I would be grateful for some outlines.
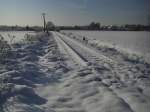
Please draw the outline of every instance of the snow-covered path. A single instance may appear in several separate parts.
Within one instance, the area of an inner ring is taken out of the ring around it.
[[[58,43],[59,48],[65,47],[63,53],[67,55],[68,52],[68,54],[72,60],[72,62],[77,61],[78,65],[75,64],[70,67],[74,67],[75,68],[73,70],[66,73],[62,72],[62,76],[60,79],[60,83],[57,83],[53,85],[50,83],[45,86],[46,85],[37,88],[36,93],[37,93],[42,97],[47,98],[48,102],[42,106],[48,111],[53,110],[57,112],[71,112],[69,111],[78,112],[93,112],[102,111],[106,112],[110,110],[116,112],[124,111],[125,112],[132,112],[132,110],[128,104],[121,98],[111,89],[105,84],[102,81],[100,75],[97,71],[93,66],[85,66],[86,62],[87,63],[77,51],[74,51],[74,48],[69,47],[60,37],[57,37],[58,33],[57,35],[54,35],[54,37]],[[48,64],[49,62],[45,56],[40,58],[40,62],[41,68],[43,67],[44,69],[49,67],[52,65]],[[98,69],[102,69],[102,71],[107,71],[105,67],[101,66],[96,68]],[[101,106],[97,106],[101,103],[104,104]],[[77,68],[74,66],[80,66]],[[116,102],[111,102],[111,101],[115,101]],[[106,107],[109,106],[109,109]],[[74,60],[74,58],[76,59],[78,60]],[[48,56],[48,54],[45,55]]]
[[[148,69],[149,65],[145,65],[141,63],[131,63],[120,58],[115,59],[114,56],[110,57],[109,58],[109,54],[105,54],[83,42],[83,43],[57,32],[50,32],[50,37],[45,37],[39,38],[39,41],[31,43],[16,47],[16,54],[15,61],[17,58],[17,61],[13,62],[16,66],[9,65],[6,69],[10,70],[0,75],[7,76],[13,78],[7,82],[13,85],[12,94],[7,94],[9,95],[4,106],[5,108],[7,107],[8,112],[75,112],[149,112],[150,108],[150,78],[148,74],[150,73]]]
[[[122,64],[122,62],[116,62],[116,61],[103,55],[99,53],[94,49],[88,47],[83,44],[72,39],[59,33],[55,33],[55,38],[59,38],[61,44],[63,40],[63,42],[68,45],[68,49],[73,49],[78,56],[79,57],[83,60],[81,61],[75,60],[78,62],[81,62],[81,64],[83,63],[82,61],[85,61],[85,63],[90,62],[90,63],[94,69],[92,73],[98,75],[101,80],[102,80],[102,84],[106,85],[108,90],[109,88],[111,92],[117,96],[115,97],[122,99],[130,108],[133,111],[139,112],[144,111],[149,111],[150,107],[149,96],[143,92],[142,94],[138,89],[144,89],[140,87],[142,85],[137,84],[133,85],[133,83],[135,79],[132,79],[134,73],[129,73],[128,69],[129,63],[128,65],[124,64],[124,65],[120,65],[120,63]],[[101,66],[106,67],[107,71],[104,75],[102,72],[102,70],[99,70],[100,65]],[[131,75],[130,77],[126,77],[123,75],[128,75],[126,74]],[[124,70],[126,67],[126,71]],[[72,52],[69,53],[72,54]],[[142,102],[145,101],[145,103]],[[138,72],[140,72],[139,70]],[[127,82],[128,81],[130,82]],[[145,89],[144,90],[145,92]]]

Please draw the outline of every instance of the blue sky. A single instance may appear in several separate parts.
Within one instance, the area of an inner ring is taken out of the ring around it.
[[[48,15],[46,15],[47,20],[52,21],[57,25],[83,25],[88,24],[93,21],[99,22],[102,24],[120,24],[147,24],[147,17],[149,13],[150,15],[150,0],[0,0],[0,25],[42,25],[42,22],[41,13],[44,12]]]

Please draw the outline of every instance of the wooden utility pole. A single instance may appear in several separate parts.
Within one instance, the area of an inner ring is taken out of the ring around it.
[[[45,15],[47,14],[43,13],[42,14],[42,15],[44,23],[44,33],[46,30],[46,24]]]

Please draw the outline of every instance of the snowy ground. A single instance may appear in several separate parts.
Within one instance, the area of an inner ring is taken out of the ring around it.
[[[7,40],[9,43],[15,43],[21,41],[24,37],[26,34],[34,35],[35,33],[34,31],[0,31],[0,35],[2,35],[5,38],[5,40]],[[14,39],[12,40],[12,39]],[[14,38],[13,38],[14,37]],[[11,42],[12,41],[12,42]]]
[[[12,53],[10,57],[3,62],[0,66],[0,77],[1,81],[0,98],[1,111],[8,112],[149,112],[150,108],[150,64],[140,57],[136,55],[130,55],[127,53],[123,53],[119,51],[112,47],[101,46],[92,42],[83,41],[79,38],[66,35],[56,32],[51,32],[49,36],[43,33],[38,34],[34,36],[29,36],[25,39],[23,43],[19,43],[13,44],[11,49]]]
[[[82,37],[84,36],[90,40],[100,41],[98,42],[103,43],[107,44],[106,43],[110,45],[110,44],[113,45],[118,48],[124,49],[126,51],[130,52],[134,52],[144,56],[145,57],[150,60],[150,43],[149,45],[150,41],[150,37],[149,39],[150,32],[144,31],[139,31],[141,32],[137,31],[86,31],[78,30],[76,31],[73,30],[69,31],[62,31],[68,34],[74,35],[74,36],[78,37]]]

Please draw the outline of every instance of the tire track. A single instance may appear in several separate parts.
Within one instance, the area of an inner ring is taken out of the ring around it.
[[[136,79],[134,78],[137,77],[134,73],[135,72],[130,72],[130,66],[132,67],[132,65],[128,65],[120,62],[118,60],[114,60],[110,58],[111,61],[108,60],[105,55],[101,55],[104,59],[107,64],[110,65],[110,70],[112,74],[110,74],[118,80],[113,80],[113,81],[112,85],[109,85],[109,84],[111,81],[109,82],[108,83],[108,79],[101,78],[105,80],[103,82],[111,88],[116,94],[127,102],[135,112],[149,112],[150,108],[150,104],[149,95],[145,94],[144,90],[145,91],[149,91],[149,88],[150,86],[144,86],[147,88],[140,87],[142,86],[138,85],[139,83],[139,82],[135,84]],[[60,35],[67,40],[70,40],[69,43],[71,42],[77,45],[77,46],[79,45],[80,47],[83,46],[87,47],[88,49],[92,48],[87,45],[70,38],[66,36]],[[146,82],[149,83],[146,85],[149,85],[150,83],[149,79],[147,78]],[[101,62],[97,62],[99,61],[95,59],[97,63],[100,63],[101,65]],[[99,55],[95,56],[98,58],[101,56]],[[83,53],[78,50],[81,54]],[[144,77],[142,74],[141,77]],[[75,48],[78,49],[78,47]],[[96,72],[98,72],[97,69]],[[99,60],[102,61],[104,60]],[[128,69],[123,69],[126,68]],[[83,48],[82,50],[84,50]],[[96,50],[95,48],[94,50]],[[88,59],[90,59],[89,57]],[[142,81],[142,79],[140,80]],[[140,82],[142,83],[144,82]]]
[[[57,44],[62,44],[62,47],[65,46],[65,48],[68,52],[69,51],[68,53],[71,53],[71,58],[73,58],[77,56],[78,56],[78,59],[79,57],[81,61],[77,60],[77,63],[80,65],[85,67],[85,65],[88,66],[87,61],[90,59],[88,58],[80,53],[77,48],[72,45],[77,43],[76,42],[72,43],[71,44],[71,40],[69,43],[69,38],[67,41],[67,37],[62,37],[64,36],[58,33],[54,32],[52,33],[56,33],[55,38],[57,42],[60,42]],[[132,106],[126,102],[126,100],[116,93],[114,89],[112,89],[107,85],[103,82],[103,78],[102,80],[102,84],[105,85],[105,89],[106,87],[105,91],[109,93],[110,94],[111,94],[124,103],[124,105],[126,105],[129,109],[130,112],[134,112],[132,108],[131,108]],[[93,57],[100,58],[100,60],[106,62],[113,63],[115,62],[111,59],[109,59],[109,58],[97,53],[97,52],[90,50],[90,48],[86,48],[86,46],[81,45],[77,44],[76,46],[79,46],[80,49],[82,47],[86,52],[86,50],[90,52],[88,53],[93,56],[90,57]],[[96,70],[94,66],[93,65],[93,69],[92,74],[95,75],[100,75],[98,76],[102,75]],[[87,64],[84,65],[82,64],[83,62]],[[100,91],[104,89],[101,88],[100,86]],[[70,49],[72,49],[71,52],[70,51]],[[73,55],[75,54],[76,56]],[[69,50],[67,50],[68,48]],[[73,52],[75,53],[72,53]]]

